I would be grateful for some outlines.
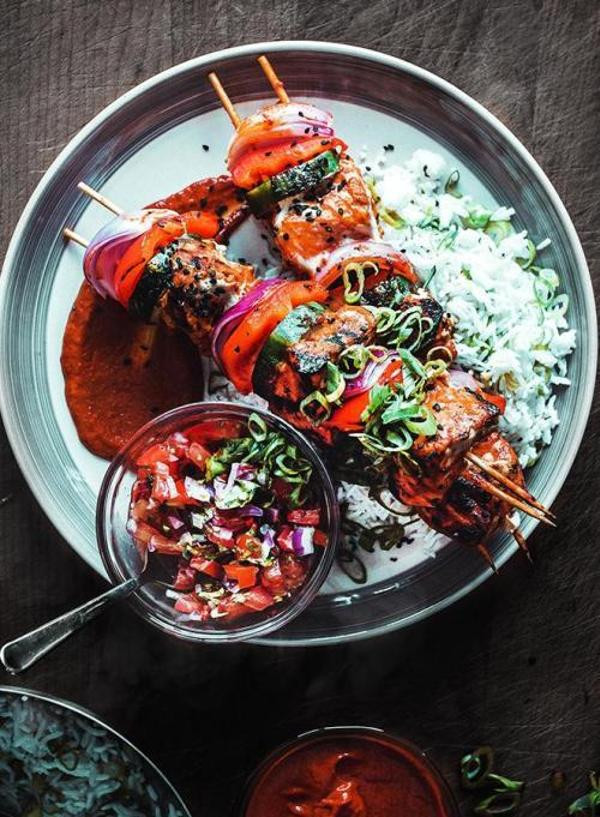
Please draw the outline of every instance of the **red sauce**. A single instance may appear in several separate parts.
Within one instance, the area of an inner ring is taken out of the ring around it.
[[[300,817],[450,817],[457,814],[442,781],[422,755],[403,744],[382,734],[348,730],[341,733],[308,737],[289,747],[277,756],[258,777],[247,801],[243,817],[284,817],[291,814]]]
[[[166,410],[202,399],[202,373],[199,355],[188,339],[181,333],[169,333],[164,327],[159,326],[150,357],[144,366],[137,364],[139,345],[143,338],[144,324],[130,316],[119,303],[101,298],[84,282],[74,303],[65,328],[61,361],[65,382],[66,399],[81,441],[91,452],[108,459],[112,458],[138,428]]]

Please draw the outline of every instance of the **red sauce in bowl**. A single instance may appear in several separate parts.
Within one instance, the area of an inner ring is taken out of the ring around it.
[[[418,749],[375,730],[347,728],[313,733],[286,747],[266,762],[254,779],[242,813],[243,817],[284,817],[291,814],[300,817],[454,817],[458,813],[443,780]]]
[[[72,307],[64,333],[61,361],[65,382],[66,400],[82,443],[92,452],[107,459],[112,458],[139,428],[158,415],[179,405],[202,399],[202,373],[200,357],[188,339],[180,333],[169,333],[163,326],[159,326],[149,359],[143,367],[135,365],[135,346],[140,340],[143,324],[125,311],[120,304],[101,297],[85,282]]]

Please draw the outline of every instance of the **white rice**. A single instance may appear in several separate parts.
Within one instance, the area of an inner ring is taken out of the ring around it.
[[[499,425],[514,446],[524,467],[534,464],[542,447],[549,444],[559,420],[555,406],[555,387],[569,385],[566,359],[576,345],[575,331],[569,328],[566,316],[568,296],[558,294],[559,278],[554,270],[535,259],[535,271],[520,266],[530,253],[526,230],[509,234],[497,244],[484,230],[464,227],[462,220],[472,215],[488,217],[491,225],[510,220],[515,213],[511,207],[499,207],[491,213],[467,195],[458,198],[443,190],[452,169],[441,155],[418,149],[406,162],[387,166],[383,153],[370,166],[381,205],[402,221],[399,229],[381,220],[386,239],[405,252],[420,276],[443,306],[457,319],[456,334],[459,364],[479,373],[484,383],[495,386],[507,399],[507,407]],[[550,239],[541,237],[536,249],[540,253],[550,245]]]

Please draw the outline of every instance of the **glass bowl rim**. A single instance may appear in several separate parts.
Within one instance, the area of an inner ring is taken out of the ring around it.
[[[117,565],[108,533],[112,530],[110,515],[113,500],[118,492],[117,480],[124,471],[130,452],[151,434],[160,431],[160,427],[178,420],[190,423],[208,415],[234,416],[238,418],[247,418],[253,413],[258,414],[269,426],[281,431],[312,463],[327,508],[329,541],[308,579],[281,612],[259,622],[242,627],[212,631],[200,628],[196,631],[180,627],[174,619],[171,623],[158,614],[156,607],[136,591],[128,599],[129,604],[141,618],[166,633],[191,643],[229,643],[262,637],[283,627],[296,617],[312,602],[328,575],[334,560],[340,533],[340,513],[336,490],[324,462],[312,442],[289,423],[266,409],[230,401],[200,401],[182,405],[163,413],[147,423],[136,432],[112,459],[102,481],[96,504],[96,530],[98,547],[104,565],[113,585],[129,578]]]
[[[335,736],[383,738],[409,751],[423,763],[431,774],[434,782],[439,788],[444,798],[444,804],[449,807],[448,817],[461,817],[457,800],[448,782],[438,767],[432,760],[427,752],[408,739],[401,737],[394,732],[380,727],[357,724],[342,724],[311,728],[279,744],[265,756],[247,778],[243,788],[236,801],[230,817],[244,817],[253,791],[263,776],[274,763],[296,748]]]

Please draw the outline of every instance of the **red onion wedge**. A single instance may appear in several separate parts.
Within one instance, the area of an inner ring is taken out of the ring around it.
[[[260,150],[291,139],[303,140],[316,136],[329,138],[334,135],[332,115],[308,103],[291,102],[287,104],[279,103],[264,107],[244,120],[232,138],[228,150],[227,163],[231,172],[243,154],[250,150]]]
[[[272,287],[284,281],[279,277],[259,280],[237,303],[224,313],[215,327],[212,334],[211,347],[212,357],[221,368],[220,353],[225,342],[239,324],[243,317],[247,314],[266,292],[270,291]]]
[[[102,297],[119,300],[115,287],[114,277],[117,265],[131,244],[147,231],[158,221],[163,218],[178,217],[174,211],[161,209],[148,209],[118,215],[106,224],[92,239],[85,252],[83,263],[85,278]]]

